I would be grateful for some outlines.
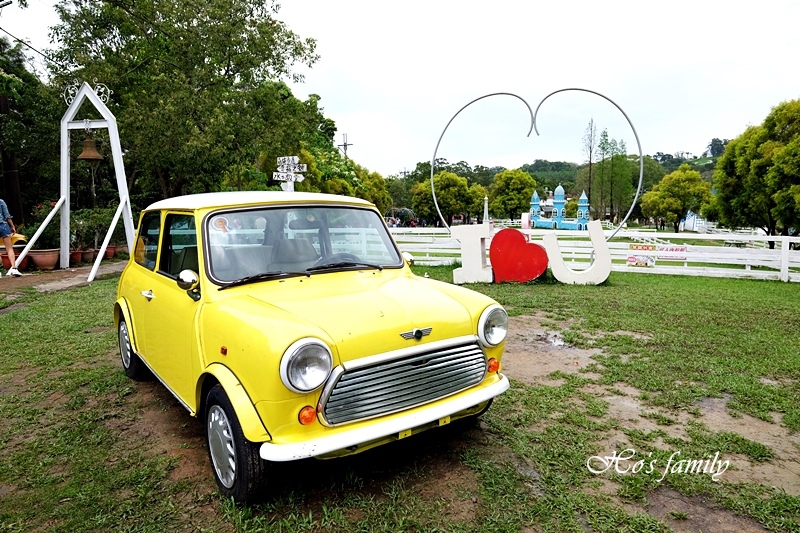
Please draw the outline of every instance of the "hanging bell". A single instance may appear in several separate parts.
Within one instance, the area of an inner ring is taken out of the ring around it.
[[[83,142],[83,150],[77,158],[79,160],[84,160],[90,162],[98,162],[103,160],[105,158],[98,151],[96,147],[96,142],[94,139],[87,135]]]

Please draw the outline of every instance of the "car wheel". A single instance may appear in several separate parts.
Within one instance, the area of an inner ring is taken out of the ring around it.
[[[140,381],[145,380],[148,376],[148,370],[137,354],[133,350],[128,328],[125,320],[120,320],[118,328],[118,333],[119,347],[122,365],[125,373],[129,378]]]
[[[223,388],[216,384],[209,392],[206,403],[206,423],[207,441],[210,461],[219,490],[224,496],[229,497],[240,503],[253,503],[263,498],[270,464],[260,458],[259,445],[246,440],[234,410]]]

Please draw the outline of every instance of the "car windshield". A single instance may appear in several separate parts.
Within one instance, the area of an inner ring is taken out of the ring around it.
[[[370,209],[347,206],[319,206],[300,205],[288,207],[265,207],[213,212],[205,219],[204,230],[210,277],[223,284],[282,278],[278,273],[315,275],[333,271],[369,268],[399,268],[404,263],[379,214]]]

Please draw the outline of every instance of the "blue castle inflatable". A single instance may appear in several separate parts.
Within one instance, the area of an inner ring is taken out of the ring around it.
[[[577,218],[566,218],[566,205],[565,192],[560,183],[553,193],[552,207],[549,218],[545,215],[541,200],[536,191],[533,193],[530,204],[530,208],[531,226],[537,228],[576,230],[586,230],[589,219],[589,201],[584,190],[579,199],[577,213]]]

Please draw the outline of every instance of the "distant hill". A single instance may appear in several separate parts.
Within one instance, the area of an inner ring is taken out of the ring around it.
[[[566,190],[571,190],[577,178],[578,165],[574,163],[559,161],[554,162],[538,159],[533,162],[534,163],[521,165],[520,169],[528,173],[534,177],[537,183],[537,189],[542,190],[546,188],[552,191],[561,183]]]

